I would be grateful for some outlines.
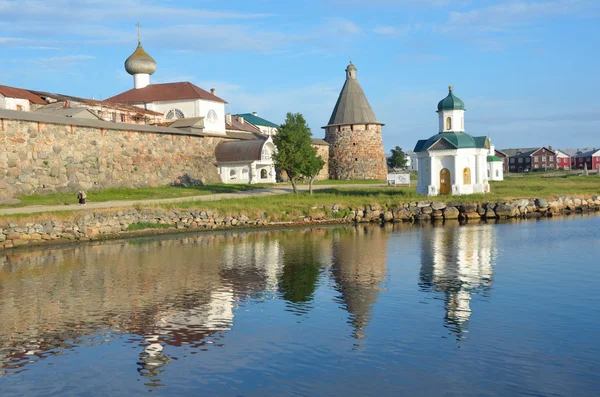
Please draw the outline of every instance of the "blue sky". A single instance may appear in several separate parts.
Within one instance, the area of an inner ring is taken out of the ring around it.
[[[418,140],[437,133],[436,105],[447,93],[447,85],[454,84],[455,94],[465,101],[467,109],[465,128],[472,135],[490,135],[499,148],[550,145],[563,148],[600,147],[600,111],[597,104],[600,91],[600,0],[305,0],[157,1],[115,0],[0,0],[0,84],[95,98],[106,98],[133,87],[132,77],[125,73],[122,63],[136,47],[136,22],[141,22],[143,47],[157,60],[158,67],[150,82],[190,81],[207,90],[215,86],[218,95],[229,101],[227,111],[234,113],[254,111],[279,124],[287,111],[304,113],[316,137],[324,136],[320,127],[326,124],[344,81],[344,70],[350,58],[358,69],[358,78],[379,120],[386,124],[383,134],[386,151],[397,145],[410,150]]]

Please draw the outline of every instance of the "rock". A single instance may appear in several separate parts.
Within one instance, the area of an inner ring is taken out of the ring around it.
[[[388,211],[383,214],[383,219],[385,222],[389,222],[393,220],[394,218],[394,216],[392,212],[390,211]]]
[[[407,209],[403,208],[404,209],[400,209],[394,213],[394,218],[403,221],[409,221],[413,219],[413,213]]]
[[[548,203],[547,200],[540,198],[539,198],[535,200],[535,204],[540,208],[546,208],[548,207]]]
[[[431,204],[431,208],[434,210],[442,210],[446,208],[446,203],[440,202],[432,202]]]
[[[479,208],[478,206],[477,213],[481,216],[485,215],[486,211],[486,209],[481,206]]]
[[[458,219],[459,217],[460,211],[455,207],[446,207],[443,211],[444,220],[445,219]]]
[[[467,220],[479,220],[481,219],[481,215],[478,214],[480,213],[474,212],[471,212],[462,214]]]
[[[433,211],[432,207],[428,206],[424,207],[421,207],[421,213],[426,214],[431,214]]]
[[[431,205],[431,202],[429,201],[420,201],[417,203],[417,207],[421,208],[423,207],[427,207]]]
[[[486,219],[495,219],[497,216],[494,210],[490,208],[488,208],[485,213],[484,216]]]
[[[443,211],[441,210],[433,210],[433,212],[431,214],[432,219],[443,219]]]
[[[582,204],[582,200],[578,198],[576,198],[572,200],[574,205],[577,206],[581,206]]]
[[[494,210],[497,216],[501,218],[510,218],[514,217],[518,215],[518,210],[514,207],[501,203],[496,206],[495,210]]]
[[[431,216],[427,214],[419,213],[415,218],[415,220],[423,222],[426,221],[431,221]]]
[[[14,198],[10,198],[8,199],[0,200],[0,205],[13,205],[20,204],[21,202],[21,200]]]
[[[469,203],[465,204],[462,204],[460,207],[460,212],[465,213],[472,213],[477,211],[477,204]]]
[[[526,207],[530,205],[530,203],[529,199],[518,199],[520,200],[516,200],[513,204],[518,207]]]
[[[238,220],[236,219],[232,219],[231,221],[231,225],[234,226],[236,226],[238,224]]]
[[[6,239],[9,240],[15,240],[20,239],[21,235],[21,233],[11,232],[6,235]]]

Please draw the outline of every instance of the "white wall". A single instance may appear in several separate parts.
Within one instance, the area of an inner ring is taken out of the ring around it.
[[[225,104],[221,102],[210,101],[198,99],[192,99],[188,100],[168,101],[159,101],[146,104],[146,109],[166,114],[170,109],[178,109],[183,112],[185,118],[196,117],[205,117],[205,132],[221,133],[225,135]],[[218,115],[214,122],[209,120],[207,116],[211,109]],[[144,108],[144,104],[136,104],[136,106]]]
[[[503,173],[504,171],[503,166],[503,162],[500,162],[497,161],[493,162],[488,162],[488,174],[489,180],[498,181],[502,181],[503,179]]]
[[[451,110],[447,111],[438,111],[439,123],[439,132],[465,132],[464,125],[464,110]],[[452,128],[449,130],[446,129],[446,118],[451,116],[452,122]]]
[[[31,111],[30,104],[29,100],[25,99],[6,97],[0,96],[0,108],[11,110],[17,110],[17,106],[19,105],[22,107],[21,111]]]
[[[228,184],[232,184],[236,183],[241,184],[272,183],[276,183],[275,169],[272,161],[255,161],[248,163],[223,163],[218,165],[218,169],[222,182]],[[261,170],[265,169],[267,178],[262,178]],[[235,173],[235,176],[231,176],[232,169]]]

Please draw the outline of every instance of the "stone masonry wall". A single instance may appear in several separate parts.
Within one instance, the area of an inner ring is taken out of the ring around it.
[[[349,126],[339,126],[327,127],[325,140],[330,144],[330,153],[329,170],[331,179],[342,179],[346,180],[357,179],[386,179],[387,175],[387,168],[386,164],[381,133],[381,126],[372,124],[366,125],[357,124]]]
[[[316,180],[325,180],[329,179],[329,146],[325,145],[312,145],[317,150],[317,154],[323,159],[325,163],[323,167],[317,176]]]
[[[290,221],[278,222],[264,215],[259,218],[251,218],[245,215],[226,216],[204,209],[171,210],[146,208],[85,213],[80,214],[71,220],[38,220],[34,221],[25,219],[15,220],[7,220],[0,224],[0,250],[26,246],[33,246],[42,244],[97,240],[106,237],[127,236],[130,225],[143,224],[147,227],[146,232],[155,232],[151,225],[166,227],[162,232],[169,233],[175,230],[186,231],[260,227],[269,225],[276,226],[304,225],[328,223],[363,223],[455,221],[476,222],[515,218],[538,218],[600,211],[600,196],[593,196],[586,199],[564,197],[550,201],[541,198],[479,203],[471,203],[423,201],[392,204],[388,207],[375,204],[351,208],[338,204],[312,207],[324,215],[315,217],[303,215],[296,217]]]
[[[214,148],[224,138],[138,132],[74,126],[65,124],[47,124],[31,121],[3,119],[0,128],[0,200],[20,195],[41,194],[120,187],[136,187],[159,186],[184,183],[195,184],[220,181],[215,165]]]

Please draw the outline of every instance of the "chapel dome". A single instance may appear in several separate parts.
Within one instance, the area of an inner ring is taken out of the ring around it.
[[[447,97],[442,100],[438,103],[438,111],[451,110],[465,110],[464,102],[453,94],[453,87],[449,85],[449,92]]]
[[[132,75],[139,74],[147,74],[152,75],[156,70],[157,65],[155,60],[144,50],[140,42],[139,41],[136,49],[133,54],[129,56],[125,62],[125,68],[127,72]]]

